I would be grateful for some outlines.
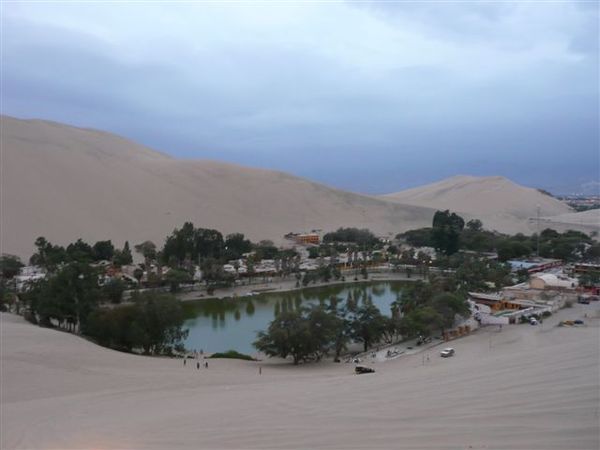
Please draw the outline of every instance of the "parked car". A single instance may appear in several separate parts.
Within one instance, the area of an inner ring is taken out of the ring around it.
[[[355,369],[355,373],[358,374],[374,373],[375,371],[375,370],[369,367],[363,366],[356,366]]]
[[[532,318],[529,319],[530,326],[531,325],[538,325],[538,321],[537,319],[532,317]]]
[[[445,348],[440,352],[440,356],[445,358],[453,356],[455,354],[455,350],[452,348]]]
[[[583,304],[590,304],[590,297],[581,295],[578,298],[578,303]]]

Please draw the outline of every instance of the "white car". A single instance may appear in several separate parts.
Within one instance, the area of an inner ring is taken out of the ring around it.
[[[440,352],[440,356],[445,358],[453,356],[455,354],[455,350],[452,348],[445,348]]]

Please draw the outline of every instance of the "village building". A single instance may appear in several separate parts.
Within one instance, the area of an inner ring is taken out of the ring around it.
[[[563,261],[558,259],[540,258],[534,258],[530,259],[524,260],[519,259],[506,261],[511,266],[511,270],[514,272],[521,270],[526,270],[529,274],[546,271],[553,268],[557,268],[563,266]]]

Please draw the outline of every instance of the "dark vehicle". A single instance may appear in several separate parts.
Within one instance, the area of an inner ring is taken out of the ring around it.
[[[579,319],[578,320],[574,320],[573,323],[576,325],[584,325],[584,321]]]
[[[429,343],[433,340],[432,339],[431,337],[427,337],[419,336],[418,341],[417,339],[416,345],[419,346],[423,344]]]
[[[578,299],[578,303],[583,304],[590,304],[590,298],[587,296],[579,296]]]
[[[356,366],[355,369],[355,373],[358,374],[374,373],[375,371],[375,370],[369,367],[363,366]]]

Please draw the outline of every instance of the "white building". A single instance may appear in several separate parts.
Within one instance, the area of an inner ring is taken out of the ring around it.
[[[547,289],[575,289],[578,285],[577,279],[570,278],[566,276],[558,275],[547,273],[543,273],[538,275],[532,276],[529,283],[531,288],[534,289],[544,290]]]

